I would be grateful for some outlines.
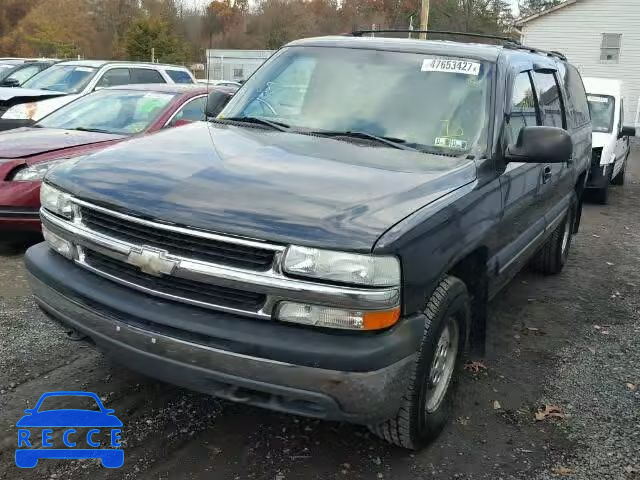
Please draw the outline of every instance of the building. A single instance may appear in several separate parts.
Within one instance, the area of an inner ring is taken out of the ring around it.
[[[522,33],[522,43],[536,48],[559,51],[566,55],[585,77],[599,77],[617,79],[623,81],[623,95],[625,99],[625,123],[630,124],[640,124],[640,0],[566,0],[564,3],[535,15],[520,20],[516,23]]]
[[[233,50],[207,49],[207,66],[210,80],[216,80],[239,81],[245,80],[268,58],[272,55],[273,50]]]

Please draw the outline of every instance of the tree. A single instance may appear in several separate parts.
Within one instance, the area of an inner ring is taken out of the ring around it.
[[[125,36],[124,42],[127,55],[129,59],[141,61],[150,61],[153,48],[155,52],[155,58],[159,61],[169,63],[182,63],[186,62],[185,46],[180,38],[171,33],[168,23],[157,18],[153,18],[143,17],[133,22]]]
[[[563,0],[519,0],[519,11],[521,17],[526,17],[535,14],[563,3]]]
[[[3,37],[0,43],[0,50],[19,56],[43,56],[63,58],[70,58],[80,55],[89,57],[94,55],[95,24],[89,12],[87,0],[48,0],[37,4],[14,26],[12,31]]]

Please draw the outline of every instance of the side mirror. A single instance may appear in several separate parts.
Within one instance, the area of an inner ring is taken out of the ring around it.
[[[34,409],[26,409],[25,408],[24,413],[28,414],[32,414],[34,411]]]
[[[222,91],[218,90],[212,90],[209,94],[205,111],[206,118],[216,117],[228,103],[232,97],[232,95]]]
[[[626,137],[632,137],[636,136],[636,128],[631,126],[623,126],[618,134],[618,139],[620,139]]]
[[[18,79],[12,78],[7,78],[2,82],[2,86],[5,87],[12,87],[10,88],[19,87],[20,85],[20,83]]]
[[[517,142],[508,146],[505,153],[505,159],[509,162],[540,163],[565,163],[569,161],[573,152],[573,144],[570,136],[566,130],[557,127],[539,126],[532,126],[530,127],[524,127],[520,132]]]

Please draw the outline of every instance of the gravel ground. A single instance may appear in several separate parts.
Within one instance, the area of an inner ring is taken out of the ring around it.
[[[40,479],[44,478],[205,479],[424,479],[640,479],[640,255],[640,150],[630,161],[627,185],[613,188],[608,206],[586,205],[581,233],[575,239],[568,265],[560,276],[542,277],[524,271],[491,304],[487,356],[470,360],[481,361],[487,370],[462,373],[454,420],[434,445],[420,452],[407,452],[384,444],[361,427],[289,416],[222,401],[149,379],[120,366],[85,344],[68,341],[63,330],[46,319],[31,300],[20,253],[0,255],[0,479]],[[124,423],[125,465],[119,470],[104,469],[95,461],[41,461],[33,471],[15,468],[16,422],[44,391],[81,390],[96,392]],[[546,408],[550,415],[539,421],[535,415]]]

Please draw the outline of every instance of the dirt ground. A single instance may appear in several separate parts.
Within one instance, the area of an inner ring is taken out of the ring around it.
[[[71,341],[40,313],[30,296],[20,253],[0,257],[0,479],[77,479],[81,478],[172,479],[454,479],[640,479],[640,150],[630,160],[626,186],[612,188],[609,206],[586,205],[581,233],[575,238],[569,261],[562,275],[547,278],[524,271],[492,302],[486,357],[471,359],[483,362],[487,370],[462,373],[454,421],[428,450],[413,453],[391,447],[369,434],[363,427],[298,418],[222,401],[155,381],[127,370],[84,344]],[[41,461],[34,470],[18,469],[13,462],[17,435],[16,422],[44,391],[81,390],[96,392],[124,423],[125,464],[120,470],[103,469],[97,461]],[[534,415],[546,405],[558,406],[562,415],[537,421]]]

